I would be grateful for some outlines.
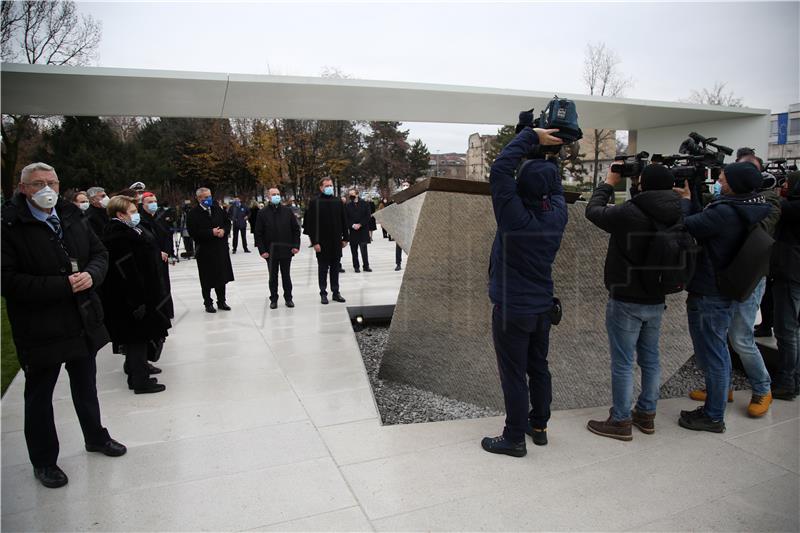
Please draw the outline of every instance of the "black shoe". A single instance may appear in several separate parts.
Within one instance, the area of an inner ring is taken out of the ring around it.
[[[401,265],[396,265],[395,269],[393,270],[397,271],[400,271],[401,269]]]
[[[250,253],[252,252],[248,249],[246,249],[245,248],[244,253]]]
[[[159,383],[158,382],[156,378],[149,377],[151,378],[148,378],[148,383],[153,384]],[[128,380],[128,386],[129,390],[134,390],[135,388],[130,378]]]
[[[328,304],[329,302],[327,295],[321,295],[321,303],[324,304]]]
[[[773,388],[772,391],[772,398],[787,401],[792,401],[798,396],[795,392],[791,390],[780,388]]]
[[[68,483],[68,478],[64,472],[56,465],[41,467],[40,468],[34,467],[34,475],[37,480],[39,480],[42,485],[48,488],[60,488]]]
[[[354,268],[354,272],[356,273],[360,273],[360,269],[358,268]]]
[[[514,443],[501,436],[492,438],[488,437],[482,438],[481,445],[484,450],[491,453],[509,455],[515,457],[521,457],[525,456],[527,452],[524,440],[519,443]]]
[[[230,311],[231,309],[230,305],[229,307],[225,302],[219,302],[218,301],[217,306],[219,310]]]
[[[162,371],[160,368],[156,367],[150,363],[147,363],[147,370],[150,375],[153,375],[162,373]]]
[[[214,308],[213,304],[207,304],[209,305],[205,305],[205,311],[208,313],[216,313],[216,309]]]
[[[238,250],[234,249],[233,249],[231,253],[234,254],[236,254],[236,251]]]
[[[278,306],[277,301],[271,301],[269,306],[271,310],[272,309],[276,309]]]
[[[285,303],[286,307],[290,308],[294,308],[295,306],[295,305],[292,300],[287,300]]]
[[[702,406],[690,411],[682,410],[680,412],[680,418],[685,418],[689,419],[698,418],[702,418],[704,415],[704,410],[703,406]]]
[[[678,421],[680,426],[687,429],[697,431],[706,431],[716,433],[724,433],[726,429],[724,421],[720,420],[715,421],[703,413],[698,416],[696,411],[693,412],[689,412],[690,416],[681,416]]]
[[[364,272],[372,272],[372,269],[366,266],[363,268]]]
[[[345,273],[345,269],[341,267],[340,266],[339,272],[341,273]]]
[[[538,446],[543,446],[548,444],[546,428],[542,429],[537,429],[535,430],[529,425],[526,430],[526,434],[532,437],[534,444]]]
[[[105,444],[99,445],[94,445],[86,444],[85,448],[87,452],[99,452],[110,457],[118,457],[123,455],[127,452],[127,448],[122,444],[110,438]]]
[[[142,388],[134,389],[134,394],[145,394],[158,393],[163,391],[167,388],[165,385],[157,383],[150,383]]]
[[[754,329],[754,337],[772,337],[773,333],[771,327],[768,327],[760,325]]]
[[[332,299],[337,302],[343,303],[347,301],[338,293],[336,293],[332,295]]]

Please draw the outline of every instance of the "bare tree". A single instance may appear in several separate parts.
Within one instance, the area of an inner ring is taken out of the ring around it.
[[[620,60],[616,52],[601,42],[587,44],[584,62],[583,81],[590,95],[617,97],[622,96],[627,88],[633,85],[632,80],[622,75],[619,69]],[[589,149],[594,161],[593,180],[593,185],[597,184],[598,179],[600,155],[605,145],[615,139],[615,130],[601,129],[594,129],[588,140]]]
[[[101,23],[86,15],[79,15],[75,1],[14,1],[2,0],[2,20],[0,24],[0,54],[4,62],[24,62],[32,64],[71,65],[83,65],[94,61],[102,33]],[[2,194],[7,199],[13,194],[20,140],[24,138],[33,117],[27,116],[9,115],[0,122],[3,145],[2,160]]]
[[[690,95],[687,101],[691,103],[733,107],[743,107],[743,99],[735,96],[732,91],[725,92],[726,82],[715,82],[712,89],[692,90]]]

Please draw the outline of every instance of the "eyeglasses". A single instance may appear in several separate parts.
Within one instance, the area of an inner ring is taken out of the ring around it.
[[[26,185],[34,189],[41,189],[47,186],[52,187],[59,184],[59,180],[55,179],[56,180],[46,180],[48,181],[39,180],[26,183]]]

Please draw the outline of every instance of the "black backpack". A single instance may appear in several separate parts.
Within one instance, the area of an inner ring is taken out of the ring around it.
[[[770,260],[774,239],[763,228],[759,223],[748,227],[747,235],[742,245],[728,266],[716,273],[717,288],[723,296],[742,302],[748,299],[761,279],[769,274]],[[747,221],[738,210],[734,209],[747,226]]]
[[[682,220],[672,226],[667,226],[650,218],[657,229],[650,242],[644,266],[640,269],[643,285],[650,294],[665,295],[684,291],[694,275],[698,257],[701,248],[692,236],[687,232]]]

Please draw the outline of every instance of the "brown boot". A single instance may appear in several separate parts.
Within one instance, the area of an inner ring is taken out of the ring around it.
[[[588,430],[598,435],[624,441],[632,441],[632,423],[631,419],[620,421],[613,421],[610,414],[608,419],[604,421],[590,420],[587,425]]]
[[[654,420],[656,413],[654,412],[650,413],[646,412],[641,412],[636,409],[634,409],[632,413],[632,425],[638,428],[642,432],[649,435],[655,433]]]

